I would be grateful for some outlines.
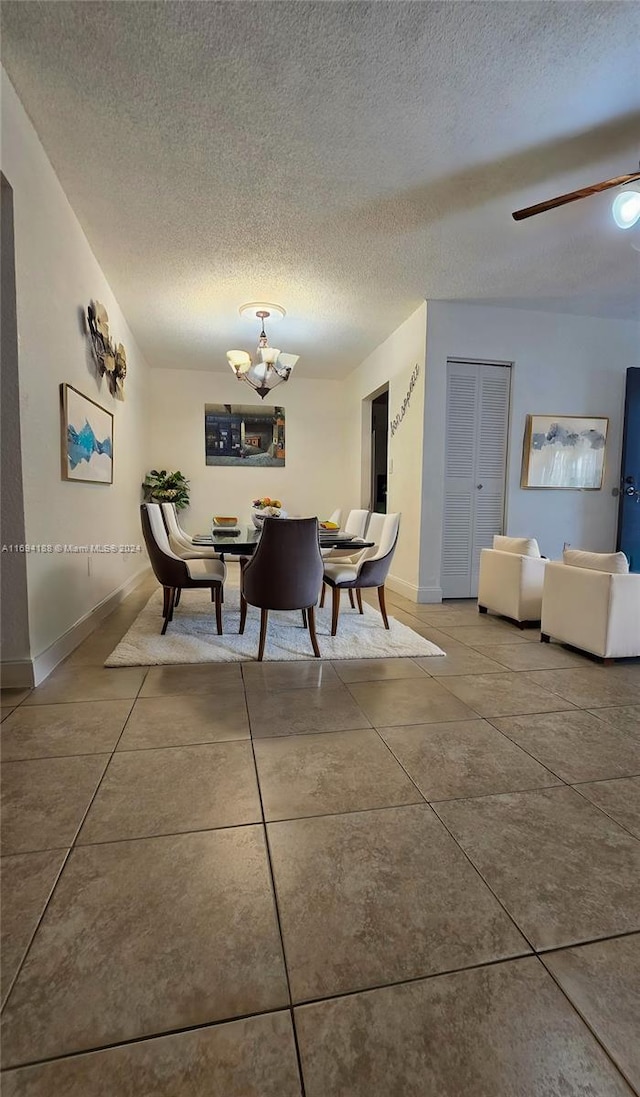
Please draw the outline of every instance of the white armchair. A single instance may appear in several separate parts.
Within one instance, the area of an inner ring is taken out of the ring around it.
[[[478,610],[482,613],[489,611],[516,621],[522,629],[526,623],[539,622],[541,615],[543,582],[547,560],[541,557],[536,540],[520,538],[494,537],[494,548],[481,550],[480,559],[478,598]]]
[[[542,609],[542,640],[547,643],[551,638],[601,657],[606,661],[620,658],[640,656],[640,574],[605,571],[553,561],[547,567],[545,573]]]

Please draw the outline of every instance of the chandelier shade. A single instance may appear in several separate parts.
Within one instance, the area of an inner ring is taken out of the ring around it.
[[[265,308],[259,308],[255,314],[262,324],[255,359],[247,352],[242,350],[231,350],[227,352],[227,361],[238,379],[244,381],[252,387],[262,399],[276,386],[288,380],[299,356],[282,352],[278,349],[269,346],[263,322],[271,315]],[[243,306],[240,311],[248,310],[249,306]],[[284,311],[277,306],[272,306],[278,309],[284,316]]]

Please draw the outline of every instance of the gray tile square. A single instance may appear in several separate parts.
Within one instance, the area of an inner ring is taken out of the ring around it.
[[[1,929],[1,955],[2,1001],[4,1001],[10,985],[18,969],[65,859],[66,850],[51,850],[6,856],[0,859],[2,908]]]
[[[288,661],[246,662],[242,664],[242,676],[247,690],[269,691],[302,688],[323,688],[340,685],[340,680],[331,662],[324,660],[309,659],[308,661]]]
[[[222,664],[210,663],[199,665],[164,665],[149,668],[143,687],[140,692],[141,697],[156,697],[171,694],[186,694],[217,693],[221,688],[234,686],[241,690],[242,680],[240,664],[235,662]]]
[[[595,709],[593,714],[606,723],[611,725],[620,731],[628,732],[636,737],[640,739],[640,705],[635,705]]]
[[[438,627],[456,641],[481,650],[487,645],[507,644],[512,645],[539,642],[541,633],[536,629],[526,629],[520,630],[516,626],[497,620],[488,619],[485,624],[481,624],[484,618],[480,617],[471,625],[451,627],[438,624]]]
[[[640,929],[640,843],[572,789],[562,787],[438,803],[435,810],[536,949],[549,949]]]
[[[484,720],[464,721],[380,729],[380,733],[427,800],[434,801],[535,788],[560,784],[558,778],[512,743]]]
[[[267,824],[288,972],[295,1002],[421,976],[529,951],[525,941],[427,805],[417,805]]]
[[[61,756],[111,752],[115,747],[133,704],[131,699],[117,701],[96,701],[27,706],[20,706],[3,725],[0,736],[1,752],[3,761],[51,756]]]
[[[3,1052],[9,1066],[286,1006],[288,997],[262,827],[236,828],[76,848],[71,854],[6,1006]]]
[[[118,745],[119,751],[232,740],[249,738],[249,724],[246,703],[243,690],[235,686],[221,688],[216,694],[168,695],[159,697],[137,698],[123,735]]]
[[[369,721],[353,699],[347,688],[342,684],[326,688],[304,689],[294,689],[266,692],[249,690],[247,696],[251,731],[253,738],[349,730],[370,727]]]
[[[631,1092],[593,1036],[536,959],[529,958],[456,973],[298,1007],[295,1016],[307,1097],[415,1097],[597,1097],[632,1097]]]
[[[497,645],[483,645],[482,649],[485,656],[502,664],[509,669],[515,671],[531,671],[562,668],[583,667],[592,665],[586,657],[557,644],[544,644],[540,643],[522,644],[507,644],[501,643]]]
[[[476,716],[475,712],[456,698],[438,682],[425,676],[421,679],[355,683],[349,687],[352,695],[375,727],[470,719]]]
[[[255,740],[254,748],[266,820],[274,820],[361,810],[411,803],[422,802],[420,793],[373,729],[360,730]]]
[[[95,666],[68,666],[64,664],[40,685],[30,692],[24,703],[29,706],[35,705],[82,701],[117,700],[135,698],[145,678],[147,668],[130,667],[109,669]]]
[[[444,686],[481,716],[487,717],[517,714],[555,711],[574,707],[569,702],[527,680],[527,676],[516,673],[501,673],[450,677],[444,680]]]
[[[640,993],[640,935],[629,935],[544,955],[543,961],[560,985],[569,999],[587,1022],[631,1085],[640,1091]]]
[[[582,784],[577,785],[575,789],[622,826],[640,839],[640,776]]]
[[[10,1071],[4,1075],[5,1097],[157,1097],[300,1097],[300,1087],[291,1017],[287,1011],[260,1015],[186,1032],[128,1044]]]
[[[224,827],[261,822],[261,810],[252,751],[250,742],[239,741],[118,753],[113,757],[80,832],[77,843],[85,844]]]
[[[594,708],[640,704],[640,680],[637,687],[626,682],[615,674],[615,667],[605,667],[594,665],[585,669],[576,669],[554,670],[534,672],[528,675],[531,681],[546,689],[550,690],[581,708]]]
[[[427,667],[427,660],[417,660],[409,658],[383,658],[379,659],[358,659],[334,661],[334,667],[338,676],[344,683],[393,679],[422,678]],[[443,659],[439,656],[433,658]]]
[[[435,677],[455,675],[498,673],[505,673],[505,667],[499,662],[464,645],[454,642],[448,643],[447,638],[443,637],[444,642],[443,646],[446,653],[444,657],[428,657],[416,659],[417,663]]]
[[[2,772],[2,854],[70,847],[109,760],[109,754],[97,754],[74,757],[38,759],[4,763]]]
[[[588,712],[571,710],[563,712],[493,719],[494,725],[566,782],[571,783],[632,775],[640,772],[640,739],[622,731],[618,731]]]

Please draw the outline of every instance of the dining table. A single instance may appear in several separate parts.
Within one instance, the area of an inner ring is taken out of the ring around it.
[[[250,557],[259,543],[262,531],[251,525],[240,525],[236,527],[214,527],[210,533],[197,534],[192,537],[194,547],[200,546],[214,549],[223,558],[227,555]],[[327,531],[320,529],[319,534],[319,542],[321,550],[332,550],[341,549],[349,553],[357,552],[374,546],[374,542],[339,531]]]

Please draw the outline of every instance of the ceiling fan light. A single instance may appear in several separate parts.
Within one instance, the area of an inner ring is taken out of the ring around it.
[[[622,229],[628,229],[634,226],[640,219],[640,193],[636,190],[625,190],[618,194],[614,199],[612,206],[612,212],[613,218],[617,226]]]

